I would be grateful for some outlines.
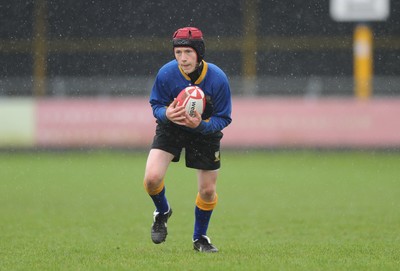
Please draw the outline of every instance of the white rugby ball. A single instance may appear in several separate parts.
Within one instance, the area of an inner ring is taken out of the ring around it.
[[[183,106],[185,106],[186,111],[190,116],[194,116],[194,112],[195,110],[200,114],[202,114],[205,108],[206,102],[205,94],[204,93],[202,89],[196,86],[189,86],[184,89],[177,95],[178,105]]]

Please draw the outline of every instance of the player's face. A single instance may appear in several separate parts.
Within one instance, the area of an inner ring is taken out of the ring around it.
[[[188,74],[192,72],[196,69],[197,63],[197,56],[196,52],[193,48],[189,47],[175,47],[174,50],[175,57],[178,62],[179,65],[186,74]]]

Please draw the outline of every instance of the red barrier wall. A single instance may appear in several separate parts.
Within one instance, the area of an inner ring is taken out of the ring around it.
[[[234,99],[233,117],[234,121],[231,126],[225,130],[224,146],[275,147],[382,147],[400,146],[400,99],[374,99],[367,101],[346,98],[312,99],[290,98],[286,99],[278,98],[255,98],[251,99]]]
[[[298,98],[233,98],[233,123],[224,130],[223,146],[236,148],[257,147],[400,147],[400,99],[375,99],[368,101],[360,101],[353,99],[324,99],[310,100]],[[144,98],[136,99],[49,99],[37,101],[36,112],[36,145],[42,147],[99,147],[107,146],[148,148],[153,138],[155,123],[148,100]]]
[[[91,146],[89,147],[116,146],[146,147],[150,144],[153,137],[155,123],[150,106],[147,100],[143,99],[102,99],[98,100],[90,99],[51,99],[39,101],[37,107],[37,130],[36,137],[37,145],[43,147],[68,147]]]

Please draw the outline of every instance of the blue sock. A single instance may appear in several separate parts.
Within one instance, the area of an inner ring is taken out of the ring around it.
[[[199,239],[202,235],[206,235],[208,227],[212,212],[214,212],[212,210],[210,211],[200,210],[196,205],[195,210],[195,222],[194,229],[193,240]]]
[[[153,201],[157,211],[161,213],[165,213],[169,211],[169,204],[166,198],[165,193],[165,186],[160,193],[155,195],[150,195]]]

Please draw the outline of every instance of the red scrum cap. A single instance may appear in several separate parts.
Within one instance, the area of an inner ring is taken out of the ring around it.
[[[177,29],[173,35],[173,47],[190,47],[194,49],[196,51],[197,55],[197,62],[199,63],[203,60],[205,53],[205,45],[203,40],[203,36],[202,32],[198,28],[192,27],[185,27],[183,28]]]

